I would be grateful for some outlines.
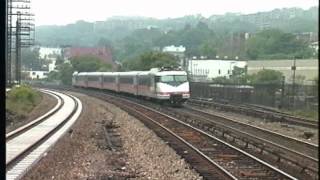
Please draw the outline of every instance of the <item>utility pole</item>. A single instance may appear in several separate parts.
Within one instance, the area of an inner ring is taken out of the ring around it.
[[[6,17],[6,76],[6,86],[12,86],[14,81],[19,84],[21,83],[21,48],[28,47],[32,46],[34,43],[35,35],[34,31],[36,26],[31,22],[35,19],[32,18],[34,15],[29,12],[30,8],[29,4],[32,2],[29,0],[6,0],[6,10],[7,8]],[[14,78],[11,76],[14,75]]]
[[[295,108],[295,78],[296,64],[296,57],[294,57],[294,62],[292,63],[294,63],[291,69],[293,70],[293,75],[292,90],[293,102],[293,106],[292,106],[294,110]]]
[[[284,101],[283,103],[284,99],[285,85],[285,76],[282,76],[282,80],[281,95],[281,100],[279,109],[281,109],[283,107],[284,103]]]

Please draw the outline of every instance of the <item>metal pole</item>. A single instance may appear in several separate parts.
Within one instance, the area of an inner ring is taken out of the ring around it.
[[[295,109],[295,78],[296,64],[296,59],[294,56],[294,65],[292,66],[293,74],[293,78],[292,89],[293,103],[293,109]]]
[[[281,100],[279,109],[281,109],[283,107],[284,103],[284,101],[283,103],[284,99],[285,85],[285,76],[282,76],[282,86],[281,90],[282,88],[281,93]]]
[[[21,41],[20,43],[20,12],[18,12],[18,14],[16,22],[16,58],[15,62],[16,60],[15,67],[15,73],[16,77],[15,78],[18,84],[20,84],[20,57],[21,59],[20,52],[21,48],[20,45]]]
[[[5,74],[6,87],[8,87],[8,71],[9,73],[8,68],[8,10],[9,6],[8,5],[8,1],[6,0],[5,3],[5,8],[6,6],[5,11],[6,15],[5,16],[5,70],[6,76]]]
[[[7,3],[8,9],[7,15],[8,21],[8,26],[7,43],[7,76],[8,86],[11,86],[12,84],[11,80],[12,66],[11,68],[12,62],[12,58],[11,60],[12,54],[12,27],[12,0],[8,0],[8,5]]]

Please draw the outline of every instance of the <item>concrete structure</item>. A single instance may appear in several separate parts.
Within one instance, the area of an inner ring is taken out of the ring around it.
[[[240,68],[245,68],[246,64],[247,65],[246,61],[226,60],[194,60],[194,59],[188,61],[188,72],[193,79],[193,80],[198,81],[207,81],[213,79],[211,78],[221,77],[225,76],[225,77],[229,78],[232,73],[233,68],[236,66]]]
[[[184,67],[185,65],[183,61],[185,57],[185,54],[184,54],[186,50],[186,48],[185,47],[180,45],[181,46],[177,46],[171,45],[172,46],[167,46],[162,49],[162,52],[165,52],[173,55],[179,58],[180,60],[180,65]]]
[[[269,69],[276,70],[282,72],[285,77],[286,83],[292,83],[292,79],[293,73],[292,67],[294,63],[294,60],[256,60],[252,61],[248,61],[247,63],[248,69],[247,73],[250,75],[256,73],[261,70],[265,69]],[[311,59],[305,60],[296,60],[296,77],[299,76],[303,76],[305,77],[304,84],[313,84],[316,77],[319,77],[319,60],[317,59]]]
[[[47,78],[47,76],[49,72],[47,71],[26,71],[24,72],[28,73],[28,78],[33,79],[42,79]]]

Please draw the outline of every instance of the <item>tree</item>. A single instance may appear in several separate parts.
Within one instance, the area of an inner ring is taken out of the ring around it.
[[[23,48],[21,54],[21,62],[22,66],[23,66],[27,69],[40,70],[41,66],[40,64],[39,53],[39,49],[37,48],[32,49],[30,48]]]
[[[264,84],[277,85],[281,85],[282,81],[282,76],[283,76],[282,72],[268,69],[264,69],[260,71],[258,71],[258,73],[251,75],[250,78],[252,84]]]
[[[151,51],[143,54],[138,57],[125,62],[124,65],[125,69],[128,70],[149,70],[152,68],[168,66],[172,66],[176,67],[179,65],[179,61],[178,58],[170,54],[166,53],[159,52],[155,52]]]
[[[52,71],[48,73],[47,80],[49,81],[60,80],[61,78],[61,76],[59,72],[57,71]],[[63,65],[61,64],[57,66]]]
[[[71,58],[71,61],[70,61],[75,71],[82,72],[91,72],[100,71],[98,70],[102,68],[102,70],[107,71],[108,69],[108,71],[112,70],[112,66],[111,64],[103,63],[101,59],[95,56],[90,55],[86,55],[84,56],[79,56]]]
[[[296,39],[294,35],[289,33],[285,33],[277,29],[268,29],[270,30],[265,30],[258,33],[253,37],[248,40],[247,45],[247,52],[246,50],[247,56],[251,59],[290,59],[293,57],[301,58],[312,57],[312,52],[306,43]]]
[[[72,68],[71,64],[67,63],[64,63],[60,65],[59,64],[58,69],[60,76],[59,76],[62,83],[66,85],[71,85],[72,81],[72,75],[74,71],[73,66]]]

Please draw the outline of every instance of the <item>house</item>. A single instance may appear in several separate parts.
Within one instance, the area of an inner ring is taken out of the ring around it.
[[[42,79],[47,78],[49,72],[47,71],[24,71],[25,74],[26,72],[27,77],[33,80],[34,79]]]

